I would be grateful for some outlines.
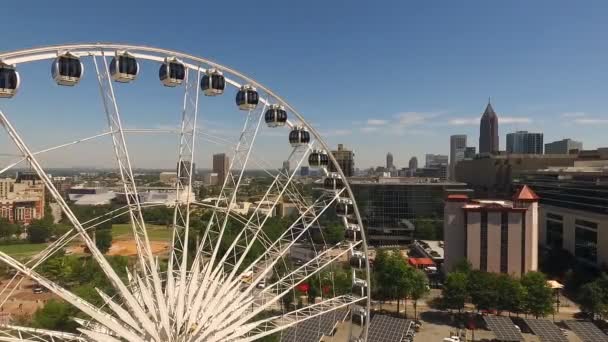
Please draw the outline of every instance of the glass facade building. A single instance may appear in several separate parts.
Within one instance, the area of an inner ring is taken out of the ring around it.
[[[467,193],[466,185],[462,183],[450,183],[446,182],[438,183],[380,183],[376,181],[361,181],[357,180],[350,182],[367,234],[370,245],[400,245],[412,243],[414,235],[416,219],[427,219],[437,223],[437,227],[443,227],[443,210],[446,193]]]

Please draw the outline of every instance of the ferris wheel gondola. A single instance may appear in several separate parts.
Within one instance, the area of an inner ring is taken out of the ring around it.
[[[132,81],[136,79],[139,71],[139,65],[136,59],[129,53],[125,51],[117,51],[115,57],[111,61],[109,66],[111,75],[113,80],[119,82],[123,83],[127,83]]]
[[[14,65],[11,65],[0,62],[0,98],[11,98],[16,94],[20,84],[20,77]]]
[[[81,62],[79,57],[68,52],[58,56],[54,61],[52,65],[52,77],[58,85],[67,86],[73,86],[79,83],[80,79],[83,77],[84,71],[83,63]]]
[[[257,106],[259,102],[259,95],[255,87],[248,85],[243,85],[239,90],[236,96],[236,103],[241,110],[249,111],[254,110]]]
[[[211,69],[207,69],[201,80],[200,86],[202,90],[206,96],[215,96],[220,95],[224,93],[225,85],[225,78],[222,72],[214,68],[209,68]]]
[[[175,57],[167,57],[160,67],[159,72],[159,78],[163,85],[169,87],[175,87],[180,85],[184,82],[186,75],[186,69],[184,65],[180,60]]]

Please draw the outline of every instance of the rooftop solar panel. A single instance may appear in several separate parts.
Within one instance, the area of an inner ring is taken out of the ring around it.
[[[523,338],[519,330],[516,329],[514,324],[509,317],[499,316],[484,316],[484,319],[488,327],[496,336],[497,340],[501,341],[510,342],[523,341]]]
[[[322,336],[330,336],[337,322],[343,320],[346,316],[348,310],[336,310],[331,312],[312,318],[297,324],[296,325],[285,330],[281,338],[281,342],[319,342]]]
[[[411,321],[384,315],[374,315],[371,321],[368,334],[368,341],[381,342],[401,342],[405,335],[410,325]]]
[[[584,342],[608,342],[608,336],[601,331],[596,325],[591,322],[583,321],[565,321],[565,324]]]
[[[540,338],[541,341],[552,342],[568,342],[567,337],[563,335],[562,331],[552,322],[548,320],[540,319],[524,319],[524,321],[532,331],[536,335]]]

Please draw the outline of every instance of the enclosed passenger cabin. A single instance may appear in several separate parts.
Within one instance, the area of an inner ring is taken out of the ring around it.
[[[367,294],[367,281],[358,278],[354,278],[353,281],[352,287],[352,291],[353,295],[361,297],[365,297]]]
[[[282,105],[276,104],[271,104],[265,114],[265,120],[268,126],[272,128],[275,127],[280,127],[285,125],[287,121],[287,113],[285,109]]]
[[[219,70],[212,68],[207,69],[201,80],[201,89],[206,96],[215,96],[223,94],[225,87],[225,78]],[[237,103],[238,105],[238,98]]]
[[[336,191],[341,189],[344,188],[344,184],[343,180],[336,175],[331,175],[333,176],[326,177],[324,181],[324,189],[331,191]]]
[[[180,85],[184,82],[186,75],[186,67],[180,60],[175,57],[166,57],[164,63],[160,65],[159,74],[159,78],[163,85],[169,87],[175,87]]]
[[[304,127],[300,126],[295,126],[292,130],[289,135],[289,141],[292,146],[295,147],[302,145],[304,145],[310,143],[310,134]]]
[[[367,319],[367,313],[368,313],[366,309],[358,305],[355,305],[353,309],[352,321],[357,324],[361,325],[361,326],[366,323]]]
[[[249,85],[243,85],[238,92],[236,96],[236,104],[238,105],[239,109],[248,111],[250,110],[254,110],[257,106],[259,102],[259,95],[257,91],[253,86]]]
[[[111,60],[110,67],[110,73],[113,80],[118,82],[125,83],[135,80],[138,74],[139,70],[139,66],[137,60],[133,56],[126,52],[117,51],[115,57]]]
[[[351,217],[354,212],[352,204],[350,200],[340,200],[336,203],[335,212],[336,210],[336,215],[340,217]]]
[[[52,76],[55,81],[58,85],[67,86],[73,86],[77,84],[83,76],[84,70],[83,64],[78,57],[68,52],[64,54],[58,56],[54,61],[52,65]]]
[[[13,65],[10,65],[0,62],[0,98],[9,98],[13,97],[16,93],[19,87],[20,83],[20,78],[18,73]]]
[[[312,151],[308,158],[309,166],[315,168],[324,168],[328,166],[329,164],[329,157],[325,151],[319,150],[315,150],[313,151]]]
[[[366,262],[366,258],[364,253],[359,251],[354,251],[349,261],[350,265],[354,268],[361,269],[365,268]]]

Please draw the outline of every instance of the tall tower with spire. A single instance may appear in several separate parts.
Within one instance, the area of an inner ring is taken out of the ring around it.
[[[479,149],[479,154],[497,154],[499,151],[498,121],[497,115],[493,109],[489,98],[488,103],[482,116],[480,122]]]

